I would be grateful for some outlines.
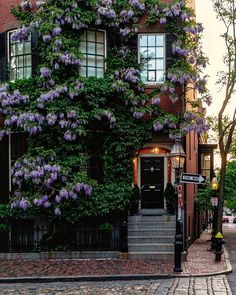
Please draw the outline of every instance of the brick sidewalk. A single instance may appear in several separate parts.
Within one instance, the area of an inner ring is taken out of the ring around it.
[[[73,259],[71,260],[50,260],[0,261],[0,278],[39,277],[47,277],[90,276],[123,275],[173,275],[173,261],[138,260],[105,259],[83,259],[79,260]],[[193,274],[197,275],[215,273],[227,270],[224,254],[221,262],[215,262],[215,256],[213,252],[207,251],[209,244],[206,240],[210,237],[208,233],[203,233],[200,239],[196,240],[189,250],[188,255],[188,261],[183,264],[183,275],[189,275]]]

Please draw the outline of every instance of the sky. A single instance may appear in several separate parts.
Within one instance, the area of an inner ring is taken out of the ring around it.
[[[219,92],[219,87],[216,83],[217,79],[217,72],[224,69],[223,56],[226,49],[225,48],[224,40],[220,36],[225,30],[224,25],[220,21],[216,19],[216,15],[213,9],[212,2],[211,0],[195,0],[196,4],[196,11],[197,21],[202,23],[204,28],[202,44],[203,46],[203,50],[207,55],[209,59],[210,65],[207,66],[204,73],[209,75],[208,82],[208,88],[212,97],[213,101],[211,106],[207,108],[207,115],[217,115],[220,110],[224,96],[224,92],[223,90]],[[226,114],[231,117],[236,105],[236,94],[235,94],[226,110]],[[215,163],[215,167],[220,167],[220,157],[218,153],[215,153],[214,161]]]
[[[209,75],[208,82],[208,89],[209,89],[213,99],[213,102],[211,106],[207,108],[207,115],[217,115],[220,109],[224,95],[223,91],[219,93],[219,86],[215,84],[217,79],[217,72],[224,69],[223,57],[225,50],[224,40],[219,35],[225,31],[224,26],[221,22],[216,19],[216,15],[213,9],[211,0],[195,0],[196,4],[196,11],[197,21],[202,23],[204,27],[203,38],[203,50],[207,55],[211,64],[206,67],[205,73]],[[227,114],[232,115],[233,110],[236,105],[236,94],[227,109]]]

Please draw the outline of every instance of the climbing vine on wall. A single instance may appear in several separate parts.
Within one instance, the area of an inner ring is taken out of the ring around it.
[[[135,151],[143,146],[157,132],[167,132],[172,137],[181,134],[185,134],[192,130],[201,133],[207,131],[201,106],[203,100],[209,104],[210,100],[206,87],[206,79],[200,75],[208,60],[201,51],[200,39],[203,28],[195,20],[193,11],[187,7],[185,1],[178,0],[167,3],[157,0],[66,0],[60,1],[46,0],[32,4],[28,1],[22,1],[18,7],[12,7],[12,12],[21,22],[22,26],[11,36],[14,41],[25,42],[31,36],[38,39],[36,50],[41,58],[35,77],[2,84],[0,88],[0,99],[1,113],[5,116],[4,126],[0,132],[1,138],[13,131],[23,131],[29,134],[29,144],[26,154],[16,161],[12,169],[12,179],[14,187],[14,194],[11,201],[11,207],[18,212],[40,214],[44,213],[72,221],[84,216],[108,214],[116,210],[126,209],[132,196],[132,158]],[[141,80],[142,63],[137,62],[137,33],[140,26],[140,19],[145,19],[146,25],[159,23],[169,33],[173,35],[172,53],[175,60],[166,73],[167,80],[147,95],[144,91],[144,84]],[[106,31],[108,42],[108,49],[104,77],[82,77],[81,72],[84,57],[80,49],[84,32],[89,29]],[[104,164],[104,178],[101,184],[87,176],[87,165],[90,155],[99,154]],[[179,100],[190,106],[185,113],[175,115],[161,110],[160,102],[164,95],[174,103]],[[192,89],[200,92],[201,100],[188,101],[187,94]]]

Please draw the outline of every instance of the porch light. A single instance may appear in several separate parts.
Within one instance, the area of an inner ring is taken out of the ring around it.
[[[182,169],[184,166],[186,155],[183,149],[182,143],[180,138],[176,138],[175,141],[175,143],[171,151],[169,156],[171,157],[172,168],[177,169]]]
[[[152,153],[157,154],[159,153],[159,148],[153,148],[152,151]]]
[[[211,182],[211,186],[212,190],[217,190],[218,188],[218,181],[216,177],[213,177]]]

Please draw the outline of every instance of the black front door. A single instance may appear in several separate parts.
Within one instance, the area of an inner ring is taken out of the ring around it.
[[[141,208],[164,208],[164,157],[146,157],[141,159]]]

